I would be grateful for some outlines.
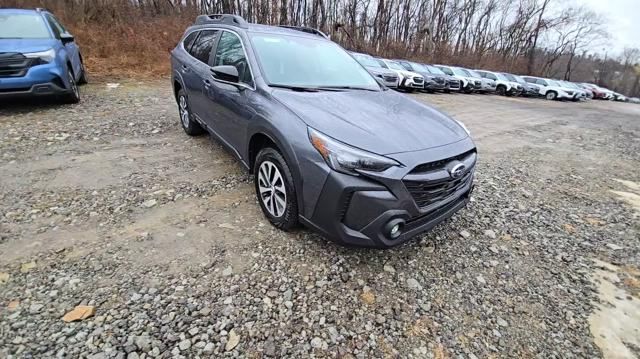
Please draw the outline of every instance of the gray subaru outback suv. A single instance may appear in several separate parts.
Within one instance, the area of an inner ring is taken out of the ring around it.
[[[463,125],[436,110],[381,85],[347,52],[320,32],[306,28],[277,27],[252,24],[235,15],[201,15],[187,31],[172,53],[172,81],[182,126],[189,136],[207,132],[220,141],[253,175],[257,198],[264,214],[275,227],[287,230],[301,223],[340,243],[351,245],[384,248],[399,244],[443,221],[465,206],[472,190],[477,148]]]

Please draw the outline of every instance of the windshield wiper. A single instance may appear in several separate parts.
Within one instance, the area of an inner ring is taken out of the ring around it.
[[[271,84],[268,86],[273,87],[280,88],[289,89],[293,91],[304,92],[309,92],[330,91],[338,91],[342,90],[338,88],[324,87],[311,87],[297,86],[291,85],[275,84]]]
[[[319,88],[325,90],[325,89],[336,90],[357,90],[372,91],[377,92],[377,90],[375,89],[362,87],[352,86],[324,86]]]

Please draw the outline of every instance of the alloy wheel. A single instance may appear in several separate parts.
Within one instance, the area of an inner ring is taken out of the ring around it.
[[[185,96],[180,96],[179,101],[179,109],[181,121],[184,128],[188,128],[189,126],[189,122],[190,118],[187,101]]]
[[[265,161],[259,166],[258,181],[259,197],[267,210],[273,217],[280,217],[286,212],[286,191],[283,177],[278,168],[272,161]]]
[[[69,81],[71,89],[75,96],[79,98],[79,91],[75,80],[72,72],[70,70],[68,73]]]

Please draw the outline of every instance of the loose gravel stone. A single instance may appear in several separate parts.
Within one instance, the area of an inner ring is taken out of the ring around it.
[[[0,303],[0,358],[53,358],[284,357],[399,358],[598,358],[602,356],[589,329],[589,317],[600,299],[590,279],[595,258],[627,268],[613,284],[619,288],[632,288],[640,262],[639,231],[634,209],[610,191],[633,191],[612,177],[639,183],[640,124],[637,113],[625,104],[593,101],[577,104],[491,96],[415,95],[416,100],[431,102],[467,124],[477,141],[479,156],[475,188],[467,208],[418,238],[388,251],[341,247],[304,228],[285,233],[272,227],[261,214],[253,192],[252,179],[234,157],[208,136],[186,137],[179,124],[173,91],[164,83],[124,83],[111,89],[99,83],[83,87],[83,101],[77,105],[0,105]],[[95,308],[94,316],[66,324],[61,317],[79,305]],[[619,301],[634,302],[637,294],[630,294]]]

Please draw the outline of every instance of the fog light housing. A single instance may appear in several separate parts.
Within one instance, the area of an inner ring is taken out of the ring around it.
[[[401,219],[395,219],[388,222],[385,227],[385,234],[391,239],[397,239],[402,233],[405,221]]]

